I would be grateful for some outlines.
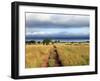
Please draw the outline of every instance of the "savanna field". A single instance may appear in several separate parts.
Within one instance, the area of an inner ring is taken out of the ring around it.
[[[40,44],[27,44],[26,42],[26,48],[25,63],[25,67],[27,68],[31,68],[46,67],[54,67],[69,66],[78,66],[89,65],[89,43],[83,42],[81,43],[59,43],[46,45]]]

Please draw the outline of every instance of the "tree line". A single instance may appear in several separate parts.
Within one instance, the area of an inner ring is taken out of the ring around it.
[[[26,41],[26,43],[31,44],[40,44],[47,45],[51,43],[53,44],[56,43],[60,43],[60,40],[57,40],[53,41],[50,39],[45,39],[42,41],[36,41],[34,40],[30,41]]]

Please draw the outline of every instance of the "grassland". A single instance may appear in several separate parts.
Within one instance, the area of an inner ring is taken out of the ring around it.
[[[57,43],[55,44],[44,45],[42,44],[26,44],[26,50],[25,63],[25,67],[28,68],[43,67],[48,67],[63,66],[75,66],[88,65],[89,63],[89,43]]]
[[[26,45],[26,50],[25,63],[26,64],[25,67],[27,68],[40,67],[47,67],[48,60],[50,53],[51,48],[52,50],[52,45],[46,46],[48,45],[34,45],[30,44],[32,45]]]
[[[79,44],[75,45],[77,44],[74,45],[74,44],[71,45],[55,45],[57,46],[57,50],[58,52],[59,58],[61,61],[62,65],[66,66],[70,66],[81,65],[88,65],[89,63],[89,45],[87,44],[81,44],[83,45]]]

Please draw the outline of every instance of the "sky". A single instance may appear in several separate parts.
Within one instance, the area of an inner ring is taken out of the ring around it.
[[[42,13],[26,13],[25,25],[26,27],[26,38],[41,39],[41,38],[45,39],[46,38],[50,38],[55,39],[53,38],[64,39],[74,39],[72,38],[77,39],[89,39],[89,19],[90,21],[89,17],[90,19],[89,15],[82,15],[76,14],[78,15],[72,14],[58,14]]]

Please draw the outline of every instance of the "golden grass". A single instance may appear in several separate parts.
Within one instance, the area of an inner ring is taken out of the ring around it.
[[[73,44],[71,45],[56,45],[59,56],[59,60],[60,59],[62,64],[64,65],[62,66],[69,66],[82,65],[88,65],[89,63],[89,44],[76,44],[78,45]]]
[[[26,43],[26,54],[25,59],[26,57],[25,62],[25,67],[27,68],[40,67],[47,67],[48,58],[50,54],[50,51],[52,47],[52,45],[46,46],[48,45],[27,45]]]
[[[89,63],[89,43],[75,44],[77,43],[72,44],[64,43],[61,43],[57,44],[53,44],[57,47],[56,48],[59,58],[60,62],[61,60],[62,66],[74,66],[78,65],[76,66],[83,65],[88,65]],[[56,65],[54,63],[55,59],[49,59],[50,55],[52,55],[51,53],[53,49],[54,49],[52,43],[51,45],[47,45],[37,44],[36,45],[32,44],[26,44],[26,48],[25,63],[25,68],[29,68],[40,67],[48,67],[48,63],[52,65]]]

